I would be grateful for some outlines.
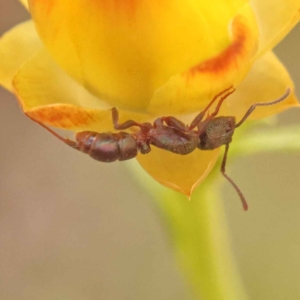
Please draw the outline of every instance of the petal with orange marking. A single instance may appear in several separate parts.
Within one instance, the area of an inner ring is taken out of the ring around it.
[[[262,107],[257,107],[254,112],[250,115],[249,120],[263,118],[280,112],[288,108],[295,107],[299,107],[299,103],[295,95],[293,82],[289,74],[284,66],[273,52],[267,52],[264,56],[257,60],[243,82],[238,87],[235,93],[229,96],[223,104],[220,114],[234,115],[238,120],[242,118],[251,105],[258,102],[269,102],[275,100],[283,95],[288,88],[292,89],[289,97],[280,103],[274,105]]]
[[[195,188],[203,181],[213,168],[220,152],[220,148],[209,151],[202,151],[197,149],[193,152],[187,155],[181,155],[152,147],[152,151],[146,155],[138,155],[137,160],[147,173],[157,181],[167,187],[180,192],[188,196],[190,196]]]
[[[280,0],[275,2],[272,0],[251,0],[252,6],[256,15],[259,27],[260,35],[260,41],[259,45],[258,56],[263,55],[267,51],[271,49],[285,37],[295,25],[299,22],[300,18],[300,0]]]
[[[34,119],[43,123],[57,127],[67,129],[71,129],[77,131],[89,130],[94,131],[102,131],[113,130],[112,120],[110,106],[93,95],[67,75],[51,58],[46,49],[43,49],[21,66],[14,79],[13,84],[16,95],[24,112]],[[129,119],[134,119],[138,122],[142,120],[149,119],[149,115],[135,113],[123,110],[119,110],[121,123]]]
[[[167,83],[157,90],[147,110],[153,113],[163,112],[161,113],[182,114],[189,113],[195,111],[201,111],[215,95],[232,85],[237,86],[244,78],[250,69],[256,50],[258,33],[254,24],[254,14],[250,19],[251,11],[250,6],[245,5],[238,16],[233,19],[231,26],[231,30],[232,40],[231,44],[216,56],[194,66],[185,72],[171,78]]]
[[[193,0],[158,0],[150,1],[146,0],[88,1],[60,0],[29,0],[29,7],[41,38],[56,61],[68,74],[100,98],[104,96],[111,105],[136,110],[146,110],[155,92],[161,88],[170,78],[219,55],[232,44],[232,33],[229,29],[230,25],[237,15],[242,15],[247,31],[242,33],[247,35],[243,54],[234,61],[239,63],[239,72],[243,72],[250,62],[245,58],[251,56],[257,36],[257,30],[256,21],[247,0],[230,1],[226,0],[205,1]],[[217,82],[217,89],[221,89],[226,84],[231,84],[235,80],[230,67],[224,83]],[[169,94],[159,96],[159,105],[164,107],[165,112],[169,107]],[[199,92],[190,92],[183,94],[189,97],[196,97],[198,102],[204,93],[200,88]],[[185,105],[196,100],[187,98],[179,100]],[[191,84],[191,91],[195,88],[196,84]],[[172,112],[179,112],[177,107]],[[215,93],[208,88],[211,94]]]
[[[40,39],[37,34],[32,21],[27,21],[16,26],[2,36],[0,40],[0,84],[12,92],[12,81],[15,74],[22,64],[32,56],[40,49],[42,48],[42,44]]]

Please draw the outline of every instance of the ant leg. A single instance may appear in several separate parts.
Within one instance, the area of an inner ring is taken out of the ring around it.
[[[220,99],[216,107],[214,112],[208,117],[213,118],[218,114],[218,113],[221,106],[224,100],[230,95],[235,92],[235,89],[231,90],[233,91],[230,91],[220,98]]]
[[[236,128],[243,124],[245,121],[251,114],[255,109],[258,106],[267,106],[276,104],[286,99],[290,94],[291,89],[289,88],[287,88],[286,92],[279,98],[273,101],[269,102],[264,102],[252,104],[251,106],[245,114],[243,118],[235,125],[235,129]]]
[[[199,113],[194,119],[191,124],[189,128],[189,130],[191,130],[198,126],[198,125],[202,120],[208,110],[211,106],[217,99],[219,97],[225,93],[227,93],[219,100],[218,107],[217,105],[215,112],[212,114],[215,116],[217,114],[222,103],[227,97],[235,91],[235,90],[232,85],[230,87],[224,90],[215,96],[214,97],[204,110]]]
[[[206,127],[209,122],[217,115],[222,104],[225,99],[236,90],[234,89],[233,89],[220,98],[220,99],[216,107],[214,112],[205,119],[205,121],[201,122],[201,121],[197,124],[198,130],[198,134],[201,134]]]
[[[238,194],[241,200],[243,207],[243,208],[246,212],[248,209],[248,205],[244,196],[239,188],[231,178],[225,173],[225,169],[227,157],[227,155],[229,148],[229,144],[226,144],[225,146],[225,150],[222,162],[221,168],[221,172],[224,177],[229,181],[234,188]]]
[[[169,126],[179,130],[180,131],[188,131],[188,128],[183,122],[176,118],[171,116],[167,116],[169,117],[163,117],[159,118],[154,121],[154,127],[162,127],[163,125],[163,123],[165,123]]]
[[[33,121],[37,123],[53,135],[60,140],[66,144],[72,147],[73,148],[78,150],[78,146],[76,142],[66,138],[64,138],[58,134],[50,128],[44,124],[34,119],[28,115],[26,113],[26,116],[30,118]]]
[[[112,110],[112,118],[114,126],[114,129],[120,130],[127,129],[134,126],[137,126],[141,128],[144,127],[143,124],[138,123],[132,120],[125,121],[124,123],[118,125],[119,115],[117,108],[113,107]]]

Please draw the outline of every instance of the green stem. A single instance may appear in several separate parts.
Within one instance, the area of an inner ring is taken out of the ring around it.
[[[176,257],[186,276],[187,281],[192,284],[196,295],[196,299],[211,300],[243,300],[247,299],[235,265],[228,237],[227,226],[221,203],[217,198],[215,192],[217,187],[211,175],[197,190],[190,201],[185,196],[162,187],[156,183],[141,171],[138,171],[138,179],[142,181],[153,195],[166,223],[169,232]]]
[[[246,155],[259,153],[274,152],[280,153],[284,152],[297,153],[298,155],[300,148],[300,127],[297,123],[297,125],[293,125],[287,126],[280,128],[257,129],[250,134],[244,134],[244,131],[235,139],[231,146],[230,152],[232,156],[239,155]]]

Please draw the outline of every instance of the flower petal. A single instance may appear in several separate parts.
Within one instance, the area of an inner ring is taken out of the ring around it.
[[[271,49],[284,38],[293,27],[299,22],[300,18],[300,4],[299,0],[278,0],[275,2],[272,0],[251,0],[254,11],[257,17],[260,33],[260,41],[258,53],[258,56],[263,55],[267,51]]]
[[[294,93],[294,85],[286,69],[272,52],[269,52],[256,61],[248,75],[245,79],[238,87],[235,93],[229,96],[223,104],[219,115],[232,115],[236,116],[237,120],[241,119],[252,104],[259,102],[268,102],[276,99],[283,95],[288,86],[292,89],[292,93],[287,99],[280,103],[272,106],[258,108],[250,115],[249,119],[257,119],[278,113],[290,107],[299,106]],[[218,155],[220,148],[213,151],[204,151],[196,150],[192,153],[186,156],[177,155],[166,151],[158,150],[153,147],[152,151],[147,155],[138,157],[138,161],[149,174],[159,182],[168,187],[181,192],[189,196],[195,187],[204,179],[213,166]]]
[[[22,64],[38,51],[42,46],[42,44],[37,34],[32,21],[28,21],[18,25],[5,34],[3,36],[0,40],[0,84],[6,88],[11,91],[12,89],[12,80],[15,74]]]
[[[232,85],[237,86],[246,75],[251,67],[252,58],[255,53],[258,32],[256,30],[253,19],[250,17],[252,12],[250,6],[245,5],[238,16],[233,21],[231,26],[232,36],[232,42],[226,49],[215,57],[205,61],[176,76],[174,76],[163,86],[157,90],[148,108],[149,112],[160,113],[184,114],[194,111],[201,111],[215,95]]]
[[[26,0],[19,0],[23,5],[24,7],[28,9],[28,1]]]
[[[31,117],[36,120],[46,124],[66,129],[71,129],[77,131],[89,130],[100,131],[112,130],[113,128],[110,107],[102,101],[91,94],[70,77],[54,62],[45,49],[43,49],[21,66],[13,81],[13,85],[23,111]],[[120,111],[120,123],[130,118],[134,118],[138,122],[142,119],[147,119],[148,116],[136,113],[129,113],[126,111]]]
[[[294,85],[287,71],[284,66],[275,55],[273,52],[269,52],[256,61],[248,75],[242,83],[238,87],[235,93],[229,96],[227,100],[223,104],[220,115],[224,115],[228,114],[236,116],[237,120],[241,119],[252,104],[259,102],[269,102],[274,100],[283,95],[288,87],[291,88],[291,94],[287,99],[278,104],[264,107],[259,107],[250,115],[249,119],[260,119],[280,112],[291,107],[299,106],[299,102],[298,102],[294,92]]]
[[[170,152],[152,147],[152,151],[146,155],[138,155],[137,160],[145,170],[149,174],[160,183],[167,187],[180,192],[190,197],[193,191],[206,177],[214,166],[220,152],[220,148],[209,151],[202,151],[197,149],[193,152],[187,155],[180,155]]]
[[[229,29],[231,23],[237,15],[242,15],[245,19],[242,24],[247,24],[245,52],[253,54],[253,41],[257,35],[256,21],[247,0],[229,1],[221,0],[209,1],[189,0],[185,1],[179,0],[150,1],[146,0],[92,1],[56,0],[29,0],[30,9],[40,35],[54,58],[64,70],[98,97],[104,97],[112,105],[132,109],[146,110],[155,91],[174,75],[179,74],[199,65],[203,62],[216,57],[225,50],[232,45],[232,33]],[[159,97],[159,106],[162,107],[166,104],[169,108],[168,102],[169,98]],[[239,55],[235,61],[239,62],[239,69],[248,64],[247,59],[244,63]],[[230,75],[226,81],[232,83],[232,69],[229,68]],[[195,98],[201,99],[202,93]]]

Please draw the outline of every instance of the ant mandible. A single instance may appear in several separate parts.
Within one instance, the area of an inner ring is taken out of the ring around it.
[[[76,134],[76,142],[68,139],[64,138],[45,125],[33,119],[48,131],[68,145],[84,153],[88,154],[93,158],[102,162],[112,162],[117,160],[121,161],[131,159],[137,156],[138,152],[145,154],[149,153],[151,149],[150,145],[178,154],[185,155],[190,153],[197,148],[201,150],[212,150],[225,144],[225,150],[221,166],[221,172],[225,178],[229,181],[236,191],[241,199],[244,210],[249,209],[245,198],[241,191],[235,183],[225,172],[226,161],[230,143],[235,129],[243,124],[257,106],[265,106],[277,104],[287,98],[290,93],[290,88],[279,98],[270,102],[252,104],[241,120],[237,124],[234,116],[222,116],[216,117],[224,100],[236,90],[231,86],[214,97],[204,110],[195,117],[190,126],[186,126],[183,122],[172,116],[165,117],[161,117],[155,120],[153,124],[147,122],[141,123],[129,120],[121,124],[118,123],[119,118],[118,111],[115,107],[112,110],[112,119],[115,130],[124,130],[134,126],[139,127],[138,131],[134,133],[129,133],[121,131],[117,133],[101,133],[89,131],[80,132]],[[213,114],[208,114],[204,121],[203,119],[211,106],[220,97]]]

